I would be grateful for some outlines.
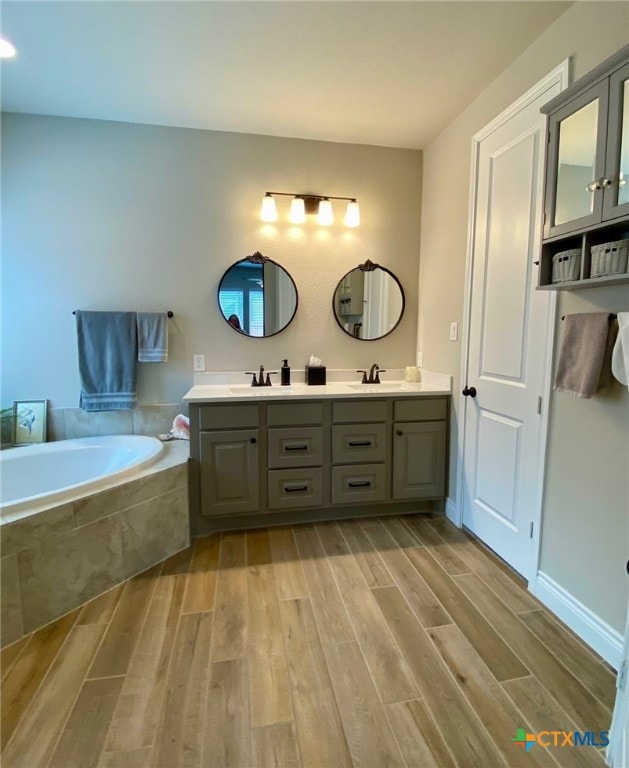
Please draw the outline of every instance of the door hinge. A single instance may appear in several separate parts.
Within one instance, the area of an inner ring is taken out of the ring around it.
[[[533,538],[534,528],[534,523],[532,520],[530,523],[529,536],[529,538],[531,539]]]
[[[542,396],[538,396],[537,401],[537,413],[538,415],[542,413]]]
[[[626,659],[622,661],[620,669],[618,673],[617,682],[617,686],[618,690],[623,691],[625,690],[627,680],[628,664],[628,660]]]

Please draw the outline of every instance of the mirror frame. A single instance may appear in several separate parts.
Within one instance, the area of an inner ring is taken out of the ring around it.
[[[217,300],[219,313],[229,327],[244,337],[251,339],[263,339],[270,338],[284,331],[293,322],[299,303],[299,296],[296,284],[291,274],[282,265],[258,251],[242,258],[230,265],[224,272],[219,283],[217,293]],[[229,323],[228,319],[224,315],[220,305],[220,297],[221,287],[231,269],[243,262],[248,262],[264,266],[269,263],[274,265],[284,271],[292,283],[295,293],[295,306],[292,315],[286,324],[280,329],[274,333],[261,336],[255,336],[247,333],[243,330],[235,327]]]
[[[377,263],[366,260],[363,264],[359,264],[341,277],[334,290],[332,298],[332,306],[333,314],[337,323],[343,332],[351,338],[360,341],[376,341],[384,338],[392,333],[399,325],[404,315],[405,309],[405,294],[402,285],[396,275],[390,270]],[[347,331],[340,321],[336,311],[336,293],[342,281],[358,268],[364,272],[371,272],[379,269],[387,273],[397,284],[401,294],[402,304],[399,317],[395,325],[383,335],[373,338],[365,338],[357,337]]]

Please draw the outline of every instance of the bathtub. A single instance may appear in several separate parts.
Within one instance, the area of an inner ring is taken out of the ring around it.
[[[0,527],[0,619],[2,647],[78,608],[90,600],[171,556],[189,545],[188,474],[189,446],[188,441],[174,441],[164,444],[154,438],[138,436],[109,436],[75,439],[10,449],[0,452],[2,497]]]
[[[33,508],[46,504],[60,504],[104,489],[150,464],[162,453],[163,445],[157,438],[134,435],[80,438],[8,449],[0,453],[0,516],[2,523],[18,520],[28,515]]]

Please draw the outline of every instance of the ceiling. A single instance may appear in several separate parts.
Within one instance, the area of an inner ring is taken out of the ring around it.
[[[421,149],[573,3],[535,0],[446,1],[246,2],[147,2],[94,0],[81,2],[2,2],[2,32],[18,47],[18,58],[2,63],[2,110],[400,147]]]

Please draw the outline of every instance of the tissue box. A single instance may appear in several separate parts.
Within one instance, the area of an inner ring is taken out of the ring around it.
[[[305,381],[307,385],[326,385],[326,366],[313,366],[305,365]]]

